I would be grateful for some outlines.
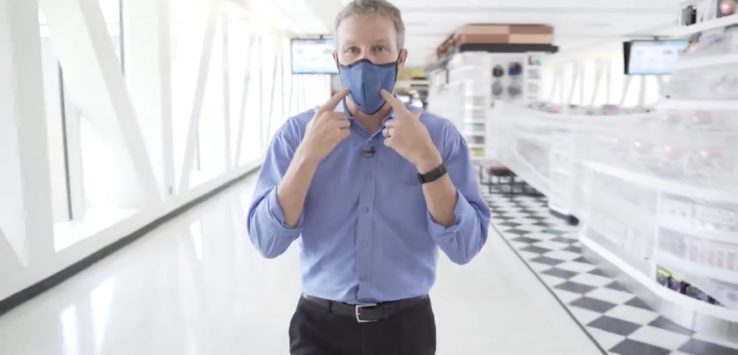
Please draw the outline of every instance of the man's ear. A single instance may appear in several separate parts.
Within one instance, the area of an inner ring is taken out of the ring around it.
[[[407,54],[408,54],[406,49],[401,49],[399,54],[397,63],[398,69],[398,70],[402,70],[404,68],[407,58]]]
[[[408,53],[406,49],[402,48],[404,49],[401,49],[398,58],[398,64],[400,64],[404,65],[406,62]]]
[[[339,62],[338,61],[337,57],[337,53],[335,50],[332,52],[332,56],[337,67],[338,67]]]

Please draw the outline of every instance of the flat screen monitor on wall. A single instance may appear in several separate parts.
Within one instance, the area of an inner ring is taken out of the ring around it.
[[[632,75],[668,75],[673,73],[676,68],[679,58],[688,45],[688,41],[684,40],[639,40],[639,41],[624,42],[625,74]]]
[[[292,39],[291,44],[291,65],[293,74],[337,74],[338,70],[332,55],[334,48],[334,43],[332,39]]]

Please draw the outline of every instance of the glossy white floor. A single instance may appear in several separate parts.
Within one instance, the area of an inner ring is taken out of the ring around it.
[[[0,317],[0,355],[57,354],[178,354],[210,355],[221,354],[248,354],[267,355],[288,353],[287,327],[299,294],[297,251],[294,246],[284,255],[274,260],[263,260],[252,247],[245,233],[244,214],[252,192],[253,179],[248,180],[174,220],[55,288]],[[492,229],[488,244],[472,263],[462,267],[452,264],[442,256],[440,260],[438,281],[432,295],[437,321],[439,355],[509,354],[599,354],[597,348],[497,234]]]

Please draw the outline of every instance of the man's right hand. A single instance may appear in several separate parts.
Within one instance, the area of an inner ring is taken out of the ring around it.
[[[348,95],[348,89],[343,89],[339,91],[324,104],[316,109],[313,117],[307,125],[306,133],[298,149],[306,158],[315,163],[322,161],[338,144],[350,135],[350,123],[345,117],[344,112],[334,112],[336,106]]]

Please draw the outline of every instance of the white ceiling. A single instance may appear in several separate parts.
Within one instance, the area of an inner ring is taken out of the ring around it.
[[[406,47],[410,53],[409,66],[425,66],[428,57],[449,34],[462,25],[470,23],[524,23],[547,24],[555,26],[555,44],[560,46],[563,52],[598,44],[605,40],[662,33],[676,22],[680,0],[501,0],[390,0],[401,9],[406,28]],[[287,17],[292,19],[294,32],[299,35],[332,33],[335,14],[350,0],[271,0],[273,4]]]

